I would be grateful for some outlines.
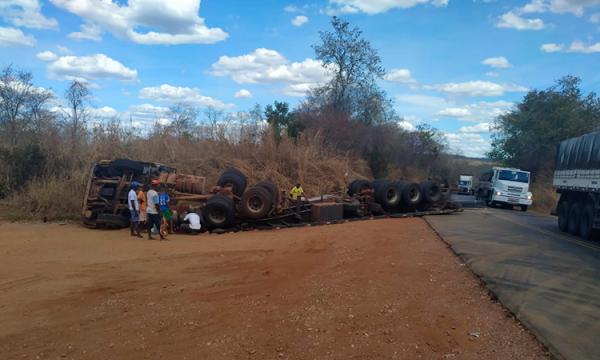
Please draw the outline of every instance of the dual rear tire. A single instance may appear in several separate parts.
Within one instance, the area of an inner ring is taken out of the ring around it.
[[[591,239],[596,236],[597,231],[593,228],[594,212],[594,207],[592,203],[588,202],[563,200],[559,202],[557,210],[558,218],[558,227],[560,231],[567,232],[575,236],[579,236],[586,240]]]

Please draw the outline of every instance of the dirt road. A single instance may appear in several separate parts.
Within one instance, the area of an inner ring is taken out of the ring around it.
[[[487,292],[421,219],[388,219],[318,227],[220,235],[172,236],[168,242],[149,241],[130,237],[126,231],[92,231],[77,226],[0,224],[0,320],[0,352],[4,359],[68,358],[85,359],[187,359],[545,359],[545,352],[536,339],[487,296]]]

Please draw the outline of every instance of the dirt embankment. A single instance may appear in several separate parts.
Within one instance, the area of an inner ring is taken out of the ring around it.
[[[167,243],[130,238],[127,232],[92,231],[74,226],[1,224],[0,252],[3,264],[0,268],[0,352],[5,359],[40,358],[119,359],[419,359],[543,359],[546,355],[539,343],[496,304],[492,302],[474,277],[420,219],[389,219],[330,226],[220,235],[174,236]]]

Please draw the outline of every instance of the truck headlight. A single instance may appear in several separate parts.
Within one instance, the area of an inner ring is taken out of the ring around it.
[[[528,193],[527,195],[527,199],[530,200],[532,200],[532,193]]]
[[[496,191],[495,194],[497,196],[501,196],[502,194],[502,192],[500,191]]]

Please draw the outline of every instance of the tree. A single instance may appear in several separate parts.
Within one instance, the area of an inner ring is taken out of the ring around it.
[[[0,73],[0,130],[6,141],[10,147],[15,147],[22,138],[22,134],[31,126],[35,118],[40,118],[43,111],[47,103],[53,96],[51,92],[45,89],[37,88],[32,83],[33,75],[29,72],[15,70],[11,65],[3,69]]]
[[[385,121],[386,107],[389,103],[384,92],[376,85],[376,80],[382,78],[385,73],[381,60],[376,50],[372,48],[370,42],[362,37],[362,32],[358,27],[350,28],[350,24],[334,16],[331,22],[334,31],[320,31],[321,44],[313,46],[317,59],[323,62],[323,66],[332,73],[332,78],[327,84],[313,92],[312,100],[324,105],[331,106],[337,111],[345,112],[353,116],[358,120],[368,124],[377,123]]]
[[[265,113],[264,115],[267,122],[271,127],[273,131],[274,137],[277,144],[279,144],[281,140],[281,133],[283,129],[287,127],[291,120],[292,116],[289,112],[289,105],[285,102],[275,101],[273,105],[267,105],[265,109]]]
[[[198,110],[193,107],[187,105],[181,104],[177,104],[169,108],[169,116],[171,120],[169,127],[173,131],[175,136],[191,139],[193,135],[194,130],[196,126],[198,115]]]
[[[516,107],[513,111],[498,117],[493,125],[497,132],[493,137],[492,149],[489,155],[492,159],[501,161],[508,165],[522,168],[535,172],[552,170],[557,143],[568,138],[581,135],[599,129],[600,123],[600,100],[594,92],[584,96],[580,89],[581,80],[573,76],[565,76],[554,85],[545,90],[531,90]]]
[[[79,135],[81,131],[85,129],[85,124],[87,121],[89,116],[89,112],[86,106],[91,95],[86,83],[77,80],[73,80],[65,92],[65,99],[68,107],[68,111],[65,111],[66,120],[69,131],[72,149],[76,152],[79,142]]]
[[[213,140],[217,140],[217,127],[220,120],[221,122],[224,112],[213,107],[210,106],[205,109],[204,114],[210,128],[210,136]]]

